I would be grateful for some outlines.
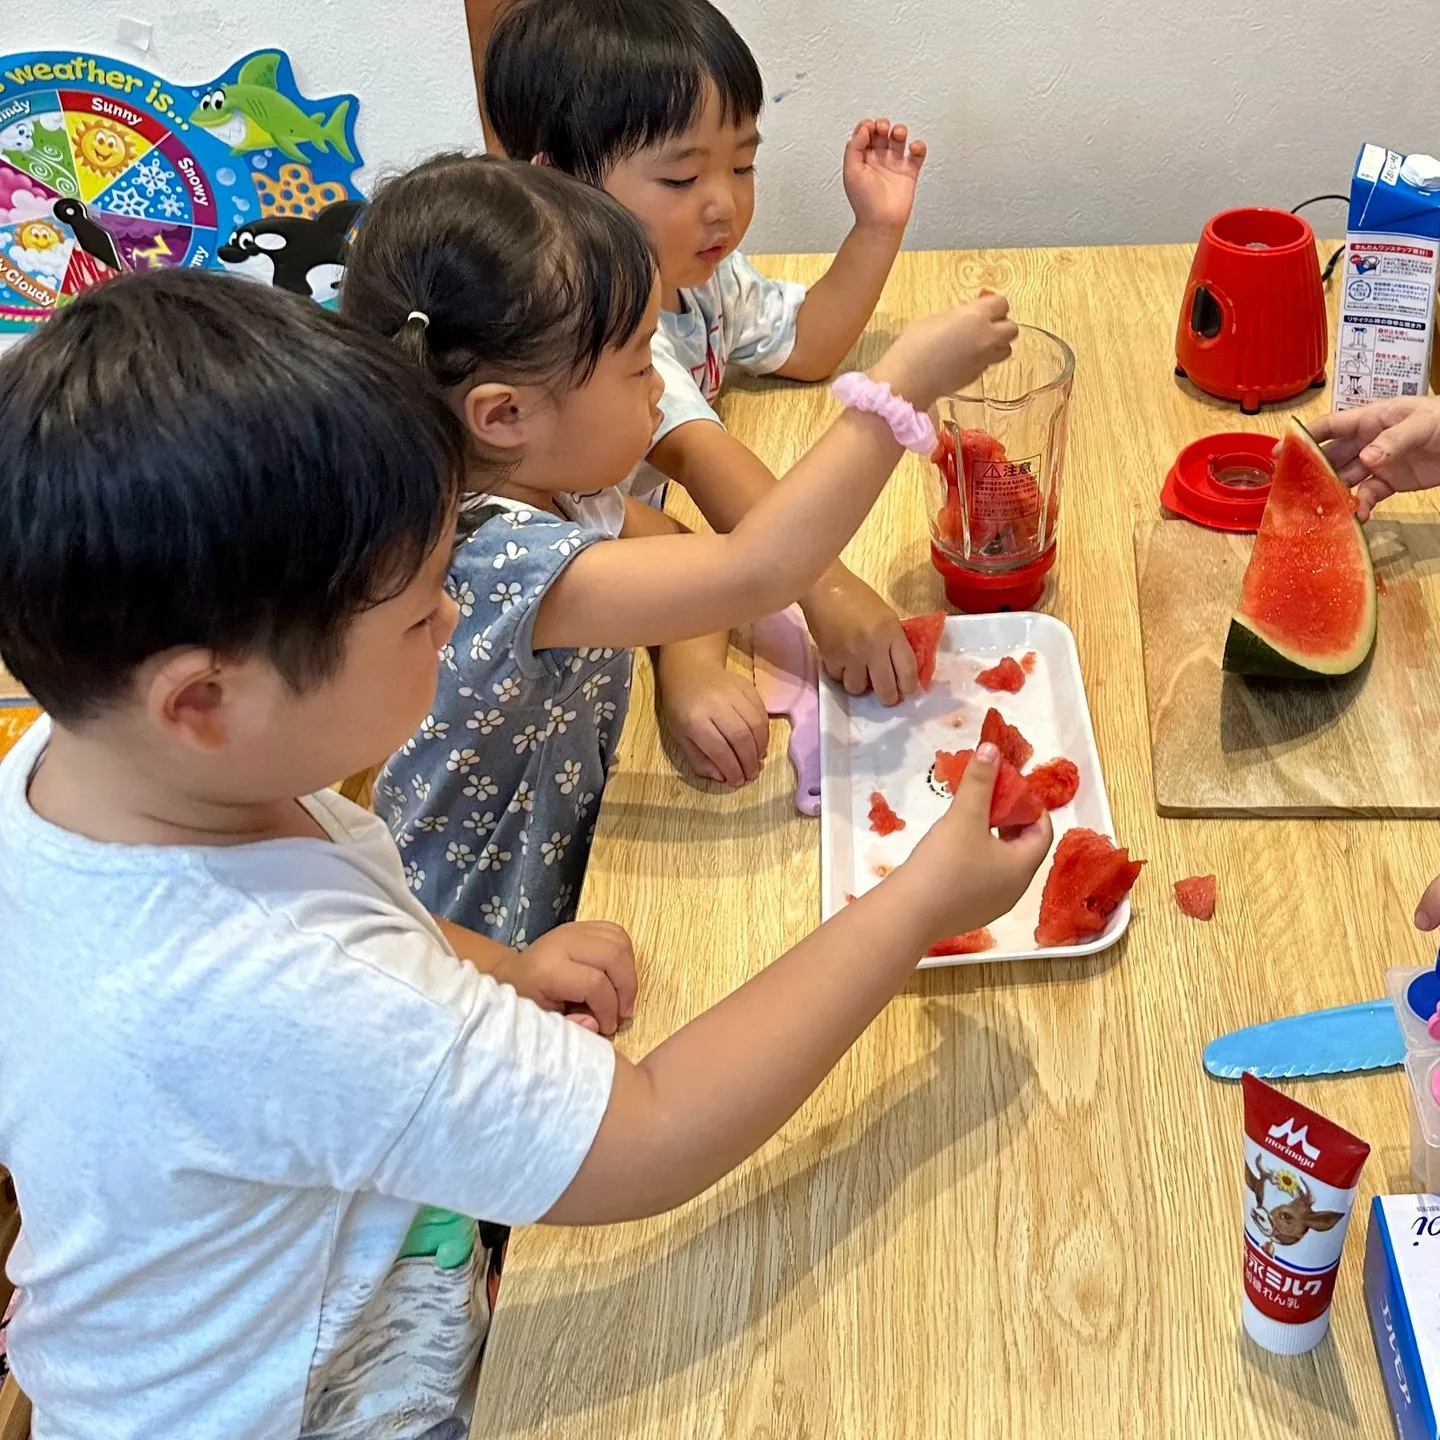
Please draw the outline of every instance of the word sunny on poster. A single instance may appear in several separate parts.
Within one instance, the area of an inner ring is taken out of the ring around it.
[[[332,304],[343,265],[345,242],[362,203],[352,177],[362,163],[355,145],[356,96],[306,98],[296,85],[288,56],[273,50],[249,54],[216,79],[197,86],[178,86],[134,65],[98,55],[47,51],[0,58],[0,332],[24,333],[82,292],[119,274],[162,266],[222,268]]]

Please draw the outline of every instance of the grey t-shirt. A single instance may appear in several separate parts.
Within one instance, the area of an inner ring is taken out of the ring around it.
[[[461,514],[462,539],[447,583],[461,610],[457,630],[444,651],[434,708],[417,733],[387,763],[376,782],[375,803],[401,849],[407,881],[429,911],[520,948],[555,926],[573,919],[592,841],[599,801],[626,716],[633,658],[629,649],[532,649],[531,638],[540,600],[573,557],[591,544],[614,537],[612,531],[498,498],[474,497]]]

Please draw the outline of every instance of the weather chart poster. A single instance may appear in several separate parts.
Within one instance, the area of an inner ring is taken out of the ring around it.
[[[353,137],[358,101],[352,94],[311,99],[299,93],[287,55],[269,49],[246,56],[215,80],[195,86],[180,86],[126,62],[88,53],[38,52],[0,58],[0,332],[25,333],[83,291],[122,273],[164,266],[223,268],[333,304],[347,237],[361,206],[353,175],[361,163]]]

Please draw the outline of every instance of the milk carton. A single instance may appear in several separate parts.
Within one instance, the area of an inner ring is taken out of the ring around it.
[[[1360,152],[1351,189],[1334,372],[1333,409],[1348,409],[1379,399],[1421,395],[1427,392],[1436,314],[1437,261],[1440,257],[1440,162],[1427,155],[1404,156],[1367,143]]]

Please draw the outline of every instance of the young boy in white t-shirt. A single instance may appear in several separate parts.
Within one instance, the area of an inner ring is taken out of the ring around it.
[[[886,118],[859,121],[845,148],[842,182],[856,220],[825,276],[811,287],[763,278],[738,251],[754,212],[754,173],[764,95],[760,71],[744,40],[709,0],[517,0],[500,14],[487,47],[483,80],[486,116],[507,156],[551,164],[609,192],[645,224],[659,257],[663,310],[652,358],[665,384],[662,423],[636,493],[672,477],[683,485],[713,528],[727,532],[776,480],[766,465],[725,431],[713,406],[729,367],[748,373],[817,381],[833,372],[857,340],[875,308],[908,224],[926,145]],[[914,657],[894,612],[872,589],[838,562],[800,602],[826,670],[853,694],[872,687],[883,704],[894,704],[919,686]]]
[[[1017,901],[1049,847],[1047,823],[1004,841],[985,828],[995,758],[982,747],[950,811],[889,880],[636,1064],[616,1056],[607,1039],[635,1002],[634,962],[624,933],[603,923],[560,926],[521,956],[424,913],[382,822],[322,787],[392,752],[426,715],[457,609],[443,589],[462,467],[462,431],[447,407],[385,342],[300,299],[223,276],[169,270],[120,279],[80,297],[0,365],[0,656],[48,712],[0,766],[0,1162],[15,1178],[23,1224],[7,1268],[23,1295],[9,1332],[9,1360],[34,1404],[33,1440],[461,1439],[496,1279],[489,1222],[599,1223],[654,1213],[692,1197],[770,1137],[898,988],[937,936],[983,925]]]

